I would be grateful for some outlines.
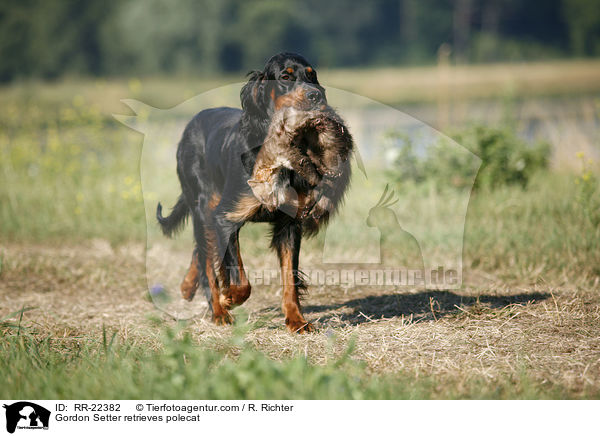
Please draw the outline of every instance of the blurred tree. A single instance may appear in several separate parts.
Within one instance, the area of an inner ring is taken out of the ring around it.
[[[193,0],[178,0],[167,2],[160,0],[129,0],[121,4],[118,11],[104,29],[104,48],[107,60],[107,71],[114,73],[122,73],[153,74],[161,72],[191,72],[195,70],[207,71],[219,69],[219,53],[218,38],[223,32],[224,21],[221,15],[228,3],[214,0],[200,3]]]
[[[453,31],[454,51],[455,57],[458,62],[462,62],[466,61],[468,54],[469,39],[472,19],[472,0],[455,0],[454,4],[453,23]]]
[[[256,0],[254,1],[241,2],[239,9],[239,25],[237,32],[240,50],[243,55],[241,64],[247,69],[255,69],[261,67],[269,57],[280,51],[293,51],[307,54],[310,43],[310,36],[307,25],[302,25],[300,12],[294,3],[290,1],[266,0]]]
[[[52,78],[65,74],[99,75],[180,73],[191,74],[225,71],[238,72],[260,67],[274,53],[283,50],[300,52],[319,67],[342,67],[435,62],[437,52],[442,43],[450,44],[455,61],[476,62],[526,60],[565,56],[600,56],[600,0],[547,0],[543,2],[528,2],[521,0],[373,0],[369,2],[351,2],[347,0],[173,0],[87,0],[3,0],[0,4],[0,82],[22,77]]]
[[[63,1],[57,0],[4,0],[0,6],[0,80],[7,81],[19,76],[38,76],[49,78],[68,73],[98,74],[102,72],[101,41],[100,29],[103,23],[113,12],[117,0],[92,0],[85,2],[70,0]]]
[[[600,2],[596,0],[563,0],[564,17],[568,25],[570,46],[575,55],[579,56],[592,55],[596,56],[600,54]]]

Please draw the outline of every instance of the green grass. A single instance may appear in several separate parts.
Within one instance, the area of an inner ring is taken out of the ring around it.
[[[521,290],[553,293],[551,301],[515,307],[515,314],[491,320],[465,314],[453,304],[442,314],[431,313],[441,319],[407,324],[388,307],[387,295],[369,295],[363,290],[315,289],[310,301],[321,306],[326,319],[332,300],[343,309],[361,311],[373,299],[373,314],[392,313],[390,320],[339,327],[329,319],[333,333],[357,334],[357,349],[331,341],[331,355],[323,360],[324,350],[310,349],[323,335],[305,339],[290,338],[269,323],[261,329],[252,323],[212,340],[188,334],[194,326],[169,327],[143,326],[146,337],[93,331],[88,322],[74,316],[72,307],[84,304],[93,323],[104,322],[90,294],[93,287],[108,314],[140,298],[144,284],[143,263],[127,251],[129,241],[142,246],[147,237],[156,238],[157,228],[146,224],[139,169],[142,136],[115,121],[102,102],[136,94],[136,86],[120,83],[93,85],[85,83],[0,90],[4,102],[0,107],[0,240],[10,248],[0,247],[0,311],[10,312],[21,298],[45,302],[47,291],[64,305],[41,310],[31,320],[17,312],[0,319],[0,378],[6,381],[2,393],[8,398],[270,398],[274,399],[501,398],[588,398],[597,396],[597,363],[589,364],[597,346],[597,293],[600,274],[600,226],[597,163],[585,157],[581,172],[542,171],[533,176],[525,189],[517,185],[477,191],[471,198],[466,218],[464,241],[464,265],[466,273],[485,274],[489,281],[468,284],[470,295],[511,295]],[[462,194],[458,191],[440,192],[426,184],[416,185],[392,185],[401,201],[396,211],[402,222],[421,231],[421,243],[440,248],[447,242],[437,229],[445,223]],[[371,169],[368,180],[357,178],[345,206],[352,212],[364,213],[389,181],[384,172]],[[266,225],[245,226],[241,236],[246,265],[259,268],[271,261],[265,251]],[[157,192],[143,192],[150,205],[159,200],[168,208],[176,198],[168,192],[177,187],[172,157],[156,177]],[[484,354],[510,331],[517,336],[529,335],[526,343],[503,342],[494,349],[505,358],[509,368]],[[325,232],[303,244],[303,259],[315,260],[325,241]],[[91,237],[111,242],[102,259],[87,256]],[[254,290],[257,312],[276,303],[268,299],[268,290]],[[169,101],[170,86],[164,82],[148,92],[158,100]],[[164,262],[168,270],[188,265],[173,257]],[[574,368],[593,381],[587,384],[571,376]],[[359,227],[343,227],[344,234],[359,235]],[[365,302],[351,307],[344,306],[364,294]],[[68,327],[79,333],[71,336],[59,333]],[[447,342],[437,346],[438,329]],[[394,355],[386,355],[388,344],[395,344]],[[493,379],[483,375],[485,365],[494,375]],[[318,364],[311,361],[311,351],[319,355]],[[465,360],[455,360],[454,346]],[[392,256],[402,256],[402,250],[389,250]],[[554,383],[555,374],[568,374]],[[189,244],[189,234],[178,241]],[[577,340],[576,350],[565,351]]]
[[[364,363],[354,359],[352,341],[341,357],[331,357],[325,365],[313,365],[301,354],[281,362],[270,359],[245,341],[243,334],[253,327],[243,322],[237,323],[231,338],[214,349],[198,345],[184,328],[165,329],[157,348],[150,349],[140,344],[121,342],[115,333],[104,330],[100,337],[53,338],[40,336],[18,322],[6,322],[10,315],[0,322],[0,377],[11,382],[4,384],[3,395],[7,398],[67,399],[73,398],[88,399],[265,399],[417,399],[454,398],[489,399],[518,398],[529,399],[578,397],[557,384],[541,388],[525,367],[492,384],[483,377],[444,379],[430,376],[416,377],[401,373],[381,376],[366,373]],[[10,314],[19,318],[22,314]]]
[[[588,211],[591,206],[596,211],[600,210],[597,184],[595,188],[596,196],[583,201],[578,200],[579,190],[576,175],[547,172],[535,176],[526,190],[516,187],[506,187],[492,191],[477,192],[471,199],[465,227],[465,250],[466,266],[499,273],[504,280],[513,281],[518,280],[533,283],[542,278],[560,285],[573,284],[592,285],[600,274],[600,227],[595,219],[590,219]]]
[[[0,236],[6,240],[86,239],[100,235],[115,241],[144,238],[143,214],[139,176],[140,137],[91,105],[85,105],[76,99],[70,103],[49,104],[24,99],[10,102],[0,110],[0,178],[2,182],[0,188]]]
[[[119,123],[79,96],[70,101],[38,100],[13,96],[0,110],[0,237],[6,241],[80,241],[99,237],[115,243],[144,240],[148,229],[150,238],[155,238],[159,231],[151,220],[147,230],[139,171],[142,136]],[[594,280],[600,272],[599,227],[596,162],[588,165],[582,174],[549,172],[539,173],[527,189],[509,187],[477,193],[472,197],[466,220],[464,253],[466,264],[492,271],[501,268],[514,277],[533,277],[532,270],[551,279]],[[394,186],[404,203],[418,213],[405,213],[404,220],[413,221],[416,227],[444,222],[452,204],[461,194],[439,193],[424,186]],[[155,165],[158,170],[150,176],[157,192],[145,192],[148,203],[148,216],[152,217],[156,202],[161,200],[166,208],[172,205],[178,190],[173,158],[167,164]],[[365,195],[381,192],[387,181],[381,171],[369,171],[369,180],[365,182],[358,172],[345,207],[364,204]],[[245,246],[249,253],[263,248],[264,228],[244,229]],[[439,247],[445,242],[440,236],[425,230],[419,242]],[[322,232],[316,240],[308,243],[307,247],[317,249],[322,246],[324,236]],[[431,204],[439,205],[437,215],[431,215]],[[173,147],[172,143],[165,141],[165,147]],[[161,153],[155,159],[165,159]]]

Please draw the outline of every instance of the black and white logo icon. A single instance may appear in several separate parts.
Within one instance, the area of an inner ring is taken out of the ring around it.
[[[23,402],[17,402],[10,405],[2,405],[6,410],[6,429],[10,434],[14,433],[16,429],[25,429],[29,430],[34,429],[48,429],[51,412],[45,408],[34,403],[22,401]]]

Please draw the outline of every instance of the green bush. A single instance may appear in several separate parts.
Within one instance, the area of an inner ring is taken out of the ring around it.
[[[494,188],[514,184],[525,187],[534,173],[549,166],[550,148],[549,143],[541,142],[531,145],[518,137],[514,131],[508,128],[493,128],[482,126],[476,126],[452,136],[454,140],[480,157],[482,161],[481,166],[475,182],[475,187],[485,187]]]
[[[469,188],[475,176],[475,188],[495,188],[508,185],[518,185],[525,187],[535,172],[548,167],[550,154],[550,145],[542,141],[531,145],[517,136],[511,128],[495,128],[478,125],[458,132],[452,135],[452,139],[462,147],[446,139],[441,139],[421,156],[418,155],[411,140],[402,134],[396,137],[402,142],[401,149],[394,166],[394,177],[401,183],[412,182],[416,184],[431,182],[440,189],[449,186],[460,188]],[[477,155],[481,160],[481,166],[477,172]],[[465,153],[463,146],[476,155]]]

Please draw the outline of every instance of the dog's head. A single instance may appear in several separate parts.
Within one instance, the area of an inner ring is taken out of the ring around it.
[[[240,94],[242,107],[247,116],[265,120],[270,119],[275,111],[284,107],[294,107],[301,110],[306,110],[318,108],[327,104],[325,90],[318,82],[316,70],[301,55],[290,53],[280,53],[268,60],[263,71],[253,71],[249,73],[249,79],[242,89]]]

